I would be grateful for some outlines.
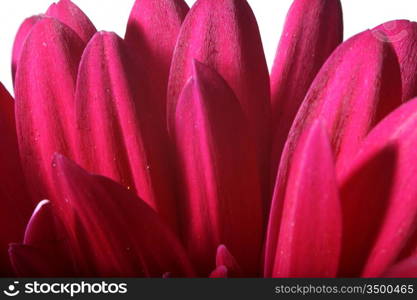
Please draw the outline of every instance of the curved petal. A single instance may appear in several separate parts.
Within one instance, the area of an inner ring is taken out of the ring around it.
[[[276,252],[275,248],[277,233],[281,217],[283,200],[285,195],[289,171],[291,167],[293,153],[298,143],[301,133],[317,118],[325,120],[324,124],[329,135],[336,161],[336,171],[339,172],[350,163],[362,141],[371,129],[390,112],[401,103],[401,79],[397,59],[389,43],[385,43],[375,38],[370,31],[366,31],[341,44],[330,57],[320,71],[312,84],[291,128],[281,159],[276,182],[271,211],[267,243],[273,243],[266,246],[266,266],[271,265],[271,256]],[[271,270],[267,270],[267,275]]]
[[[192,76],[194,59],[198,60],[212,68],[224,78],[237,97],[248,121],[250,133],[255,139],[259,161],[262,171],[265,193],[269,193],[269,166],[270,142],[270,99],[269,76],[258,27],[253,13],[246,0],[198,0],[185,19],[179,35],[172,63],[168,87],[168,97],[167,101],[168,111],[168,127],[172,129],[175,122],[175,113],[180,94],[188,79]]]
[[[417,278],[417,257],[411,257],[409,258],[404,260],[390,267],[383,275],[383,277],[388,278]]]
[[[71,255],[68,251],[67,245],[62,231],[58,224],[50,202],[46,200],[42,200],[38,205],[34,211],[32,216],[27,226],[24,240],[22,244],[14,244],[10,245],[9,250],[10,259],[17,275],[25,277],[52,277],[77,276],[77,273],[73,267],[72,259]]]
[[[134,194],[113,181],[104,177],[91,175],[61,155],[55,155],[53,164],[54,176],[60,195],[53,202],[56,206],[68,234],[68,243],[78,268],[83,276],[98,276],[102,277],[125,276],[141,276],[160,277],[167,272],[171,272],[174,277],[194,275],[184,250],[175,236],[152,209]]]
[[[213,271],[211,273],[209,277],[212,278],[228,278],[228,271],[227,267],[223,266],[215,267],[217,268]]]
[[[417,191],[416,162],[417,137],[415,129],[417,125],[417,99],[406,103],[387,117],[372,131],[364,142],[350,169],[341,175],[344,222],[342,266],[341,275],[358,275],[362,270],[362,275],[368,277],[380,276],[389,266],[401,259],[402,251],[411,243],[415,243],[411,238],[415,232],[415,221],[417,217]]]
[[[19,155],[15,125],[14,108],[14,100],[1,83],[0,85],[0,143],[1,147],[0,158],[0,203],[1,207],[0,212],[0,276],[7,276],[12,274],[11,268],[7,252],[8,244],[12,242],[19,242],[23,239],[24,228],[27,221],[33,208],[30,197],[27,193]]]
[[[222,243],[226,244],[239,262],[245,275],[254,275],[258,272],[262,237],[263,225],[260,183],[255,149],[248,133],[244,115],[235,96],[224,80],[213,69],[194,61],[194,74],[184,88],[176,111],[175,138],[179,160],[179,169],[182,174],[183,200],[181,215],[184,221],[182,225],[184,241],[193,261],[199,268],[199,274],[207,274],[211,271],[217,246]]]
[[[229,251],[225,245],[221,245],[217,248],[216,259],[216,264],[217,268],[221,268],[221,266],[223,266],[227,268],[227,272],[230,276],[231,277],[239,277],[243,275],[242,272],[241,268],[234,257],[233,256]]]
[[[84,52],[79,70],[76,92],[76,120],[78,126],[77,139],[77,156],[81,166],[94,173],[109,177],[126,187],[135,191],[141,199],[153,208],[175,229],[177,216],[175,203],[174,176],[170,160],[170,150],[167,133],[159,119],[154,118],[154,108],[152,104],[153,99],[147,94],[146,87],[141,79],[146,75],[137,68],[127,49],[123,40],[113,33],[99,32],[92,38]]]
[[[387,22],[379,26],[372,30],[374,36],[384,41],[387,41],[391,43],[395,51],[399,61],[401,69],[402,83],[402,100],[407,101],[417,96],[417,23],[406,20],[395,20],[393,21]]]
[[[288,14],[283,32],[277,51],[271,74],[271,96],[273,131],[273,147],[271,161],[272,176],[275,176],[281,154],[290,129],[297,112],[310,86],[321,67],[333,51],[343,40],[343,20],[341,4],[339,0],[295,0],[292,5]]]
[[[54,3],[47,9],[46,15],[57,19],[75,31],[84,43],[87,43],[91,38],[97,31],[95,27],[88,17],[84,13],[83,11],[70,0],[60,0],[56,3]]]
[[[15,76],[22,49],[27,37],[31,31],[33,27],[38,21],[42,19],[42,16],[37,15],[28,18],[24,20],[22,24],[21,24],[15,37],[12,54],[12,77],[13,81],[15,80]]]
[[[325,130],[320,122],[315,122],[301,137],[293,156],[284,203],[283,213],[272,276],[277,277],[336,277],[341,247],[342,217],[332,150]]]
[[[190,9],[184,0],[136,0],[131,12],[128,23],[125,38],[127,45],[134,51],[136,55],[142,62],[143,68],[147,73],[144,84],[150,88],[151,96],[153,103],[157,108],[161,121],[166,122],[166,100],[169,71],[175,46],[182,22]]]
[[[50,162],[54,151],[60,151],[70,156],[73,137],[74,125],[74,95],[77,70],[84,44],[75,32],[65,25],[53,18],[45,17],[34,26],[23,47],[15,82],[16,106],[16,117],[19,145],[23,168],[32,194],[36,201],[50,197],[54,189],[54,184],[50,176]]]

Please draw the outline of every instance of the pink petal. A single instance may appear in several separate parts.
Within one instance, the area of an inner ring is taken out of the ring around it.
[[[76,76],[79,62],[84,45],[75,32],[55,19],[47,17],[41,20],[34,26],[23,47],[15,84],[16,104],[16,117],[18,138],[23,168],[35,200],[39,201],[50,197],[55,185],[50,176],[50,162],[54,151],[60,151],[71,156],[71,144],[73,139],[74,121],[74,95]]]
[[[136,0],[130,15],[127,27],[125,38],[127,45],[136,52],[137,57],[142,60],[143,68],[147,73],[144,84],[148,86],[151,90],[151,96],[153,103],[158,109],[159,116],[164,123],[166,119],[166,100],[169,71],[176,41],[183,21],[189,9],[184,0]]]
[[[211,273],[209,277],[212,278],[228,278],[228,271],[227,267],[223,266],[215,267],[217,268],[213,271]]]
[[[383,277],[390,278],[417,278],[417,257],[414,256],[406,259],[390,267],[383,275]]]
[[[76,276],[77,274],[73,267],[71,259],[71,255],[68,251],[63,234],[58,224],[49,201],[43,200],[37,206],[30,220],[26,229],[24,243],[22,244],[12,244],[9,249],[10,260],[17,275],[27,277],[49,277]]]
[[[375,38],[370,31],[366,31],[341,44],[330,57],[322,68],[312,84],[291,128],[281,159],[277,176],[271,212],[267,242],[272,244],[266,246],[266,267],[272,264],[272,257],[276,252],[275,248],[277,234],[281,217],[283,201],[286,190],[288,174],[291,167],[292,157],[302,132],[317,118],[325,120],[324,124],[328,132],[336,159],[336,169],[339,173],[350,161],[355,154],[362,141],[368,133],[380,120],[401,103],[401,83],[398,63],[389,43],[385,43]],[[270,274],[270,270],[266,269],[266,274]]]
[[[372,30],[375,37],[380,39],[383,41],[387,41],[391,42],[400,63],[402,79],[402,97],[403,101],[406,101],[416,96],[417,96],[417,23],[404,20],[395,20],[383,24]]]
[[[102,277],[123,276],[143,276],[160,277],[167,272],[172,272],[174,277],[183,276],[193,276],[193,271],[182,247],[174,235],[154,211],[134,194],[109,179],[99,176],[90,175],[70,161],[60,155],[56,155],[53,163],[55,179],[60,195],[54,202],[62,219],[69,236],[69,246],[76,260],[77,266],[83,276],[98,276]]]
[[[268,184],[269,179],[270,127],[270,103],[269,76],[257,23],[251,9],[246,0],[198,0],[185,19],[179,35],[172,63],[168,87],[168,127],[172,129],[175,122],[175,112],[180,94],[188,79],[192,76],[194,59],[202,62],[215,70],[223,77],[234,92],[238,99],[249,124],[250,133],[255,138],[258,158],[261,165],[262,173],[264,185]],[[269,187],[263,187],[269,194]]]
[[[206,274],[211,271],[217,246],[222,243],[226,244],[240,264],[245,275],[254,275],[258,272],[262,234],[262,207],[259,172],[256,157],[255,148],[249,135],[244,115],[235,96],[224,80],[212,69],[195,61],[193,75],[184,88],[177,106],[175,124],[175,137],[179,159],[180,170],[182,174],[183,196],[184,202],[182,206],[183,232],[184,242],[195,264],[199,269],[200,274]]]
[[[372,131],[364,142],[351,168],[341,175],[344,222],[342,266],[342,275],[356,275],[362,271],[362,275],[368,277],[380,276],[388,267],[403,258],[401,253],[409,247],[409,243],[416,244],[411,238],[415,233],[415,221],[417,217],[417,188],[416,166],[415,162],[417,145],[417,137],[415,129],[417,125],[417,98],[403,105],[384,120]]]
[[[78,133],[78,160],[82,166],[91,172],[106,176],[137,192],[138,196],[154,209],[175,229],[177,214],[173,179],[174,175],[171,169],[170,152],[167,133],[159,119],[154,118],[154,108],[152,104],[153,99],[146,93],[146,87],[142,79],[146,74],[137,68],[123,40],[113,33],[99,32],[92,39],[85,50],[80,66],[76,92],[76,97]]]
[[[0,143],[1,147],[0,158],[0,203],[1,207],[0,212],[0,225],[1,229],[0,240],[0,276],[10,276],[12,272],[7,252],[8,244],[12,242],[19,242],[23,237],[24,228],[33,208],[31,200],[27,192],[22,171],[18,148],[15,125],[14,110],[14,100],[0,82]]]
[[[47,9],[46,15],[53,17],[57,19],[69,27],[77,33],[84,43],[87,43],[96,32],[97,31],[95,27],[88,17],[84,13],[83,11],[70,0],[59,0],[58,3],[54,3]]]
[[[339,0],[295,0],[292,5],[288,14],[283,32],[277,51],[271,74],[271,95],[273,131],[272,173],[275,177],[279,161],[287,136],[297,112],[313,80],[323,64],[333,51],[343,41],[343,21],[341,4]]]
[[[289,176],[287,189],[285,197],[283,213],[272,276],[277,277],[336,277],[341,245],[342,218],[332,151],[327,135],[321,123],[315,122],[301,137],[294,154]]]
[[[226,247],[225,245],[221,245],[217,248],[216,259],[216,266],[218,267],[225,266],[227,269],[228,274],[230,274],[230,277],[237,277],[242,276],[242,271],[239,265],[235,259]]]
[[[42,17],[40,16],[33,16],[24,20],[24,21],[20,26],[16,35],[13,46],[12,59],[12,76],[14,82],[16,72],[22,49],[27,37],[31,31],[33,27],[38,21],[42,19]]]

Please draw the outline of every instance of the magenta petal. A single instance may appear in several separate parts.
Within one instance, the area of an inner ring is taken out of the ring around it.
[[[387,41],[391,42],[400,63],[402,79],[402,99],[405,101],[417,96],[417,23],[404,20],[395,20],[383,24],[372,30],[375,37],[380,39],[383,41]]]
[[[23,46],[26,39],[33,27],[38,21],[42,19],[42,17],[40,16],[33,16],[24,20],[24,21],[20,26],[16,35],[13,46],[12,59],[12,75],[13,81],[14,81],[17,68]]]
[[[66,26],[53,18],[45,17],[34,26],[23,47],[15,82],[16,104],[16,117],[19,145],[24,171],[35,200],[39,201],[50,197],[54,188],[54,184],[50,176],[50,161],[54,152],[59,151],[71,156],[71,147],[75,124],[74,107],[74,96],[76,76],[79,62],[84,45],[76,33]]]
[[[213,271],[212,271],[209,277],[212,278],[228,278],[228,271],[227,267],[223,266],[219,266]]]
[[[390,278],[417,278],[417,257],[413,257],[407,258],[391,267],[387,269],[383,275],[383,277]]]
[[[136,66],[127,49],[123,40],[113,33],[99,32],[92,38],[84,52],[80,66],[76,92],[76,115],[78,127],[78,160],[82,166],[91,172],[106,176],[135,191],[141,199],[153,208],[175,229],[177,216],[173,176],[170,160],[170,154],[166,129],[155,116],[152,103],[153,99],[147,94],[143,81],[144,73]]]
[[[53,17],[57,19],[69,27],[77,33],[84,43],[87,43],[96,32],[97,31],[95,27],[88,17],[84,13],[83,11],[70,0],[61,0],[57,3],[53,3],[48,9],[46,15]]]
[[[341,244],[342,218],[332,151],[327,135],[321,123],[315,122],[301,137],[294,154],[289,176],[287,189],[284,202],[283,214],[276,251],[272,277],[335,277],[337,273]]]
[[[344,222],[344,242],[342,260],[342,275],[357,275],[361,271],[363,276],[370,277],[379,276],[390,266],[403,258],[403,251],[415,245],[415,240],[412,239],[415,234],[415,221],[417,217],[417,179],[415,175],[417,171],[415,162],[417,145],[417,98],[404,104],[385,119],[372,131],[364,142],[350,169],[341,175]]]
[[[247,276],[254,275],[258,272],[262,237],[262,205],[259,173],[255,148],[249,135],[244,115],[235,96],[224,80],[213,69],[195,61],[193,75],[184,88],[177,106],[174,132],[183,184],[183,199],[182,210],[184,243],[201,274],[208,274],[211,270],[218,244],[225,243],[238,262]]]
[[[343,41],[343,21],[341,4],[339,0],[295,0],[292,5],[288,14],[283,32],[277,51],[271,74],[271,95],[273,130],[272,174],[275,176],[281,154],[289,131],[296,114],[313,80],[323,64],[333,51]]]
[[[68,234],[69,245],[81,274],[85,276],[143,276],[160,277],[167,272],[171,272],[174,277],[183,276],[192,276],[193,272],[183,249],[176,237],[153,210],[133,193],[107,178],[99,176],[90,175],[73,163],[60,155],[56,155],[53,163],[55,179],[60,195],[54,202]]]
[[[151,96],[153,103],[157,108],[161,121],[166,122],[166,100],[169,71],[176,42],[183,21],[189,9],[184,0],[136,0],[130,15],[127,27],[125,38],[126,43],[135,53],[137,57],[143,63],[143,68],[147,73],[144,84],[150,88]]]
[[[293,153],[298,143],[301,133],[317,118],[323,120],[331,142],[336,161],[336,169],[339,173],[351,160],[355,155],[362,141],[371,129],[390,112],[401,103],[401,79],[397,59],[389,43],[385,43],[375,38],[371,31],[366,31],[341,44],[330,57],[320,71],[312,84],[291,128],[281,159],[276,181],[270,219],[270,236],[266,241],[272,241],[272,248],[266,247],[266,267],[272,264],[269,252],[275,253],[273,241],[277,235],[276,231],[279,227],[283,201],[286,190],[288,174],[291,167]],[[266,274],[271,273],[267,269]]]
[[[35,277],[76,276],[77,274],[73,267],[71,254],[68,252],[62,231],[58,224],[49,201],[43,200],[37,206],[27,226],[23,244],[12,244],[9,249],[10,260],[17,275],[27,277]]]
[[[8,244],[12,242],[20,242],[23,237],[24,229],[33,208],[32,202],[26,190],[19,154],[15,125],[14,108],[14,100],[1,83],[0,85],[0,143],[1,147],[0,158],[0,207],[0,225],[1,229],[0,234],[0,276],[11,275],[11,267],[9,261],[7,252]]]
[[[198,60],[217,71],[225,80],[232,89],[237,97],[248,121],[250,133],[255,139],[259,161],[261,165],[262,173],[264,184],[267,185],[269,176],[270,130],[270,99],[269,76],[257,23],[252,11],[246,0],[198,0],[185,19],[179,35],[177,45],[175,50],[169,78],[167,103],[168,109],[168,127],[172,129],[174,124],[176,107],[182,90],[188,79],[192,76],[194,59]],[[265,185],[264,189],[270,191]]]
[[[232,277],[239,277],[243,275],[241,269],[239,265],[233,256],[226,247],[225,245],[221,245],[217,248],[216,259],[216,266],[219,267],[224,266],[227,268],[228,274]]]

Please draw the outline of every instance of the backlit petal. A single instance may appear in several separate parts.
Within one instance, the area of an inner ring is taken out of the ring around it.
[[[136,0],[130,15],[125,36],[125,40],[128,46],[134,51],[136,56],[140,59],[143,65],[143,70],[146,70],[147,75],[144,79],[146,84],[151,90],[152,105],[156,106],[162,122],[166,122],[166,100],[169,71],[175,46],[182,22],[190,9],[184,0]]]
[[[97,31],[95,27],[88,17],[84,13],[83,11],[70,0],[60,0],[56,3],[54,3],[47,9],[46,15],[53,17],[57,19],[69,27],[77,33],[84,43],[87,43],[96,32]]]
[[[281,154],[289,131],[296,114],[313,80],[323,64],[333,51],[343,41],[343,21],[341,5],[339,0],[295,0],[292,5],[288,14],[282,36],[277,51],[271,74],[271,95],[273,130],[273,147],[271,161],[272,174],[275,176]]]
[[[325,130],[320,122],[316,122],[301,137],[294,154],[288,181],[284,204],[282,220],[274,264],[273,277],[336,277],[341,246],[342,217],[332,150]]]
[[[15,82],[17,132],[22,163],[29,187],[35,200],[39,201],[49,197],[54,189],[54,184],[50,175],[50,163],[54,152],[59,151],[71,156],[71,147],[75,125],[74,120],[74,96],[76,76],[79,62],[84,45],[76,33],[68,27],[53,18],[45,17],[34,26],[23,47]]]
[[[246,275],[254,275],[258,272],[262,235],[262,207],[259,172],[254,145],[248,134],[248,130],[244,115],[235,96],[224,80],[213,69],[195,61],[193,75],[184,88],[176,111],[175,136],[183,187],[183,198],[182,210],[184,243],[201,274],[208,274],[212,269],[218,244],[224,243],[236,258]]]
[[[171,225],[175,227],[177,215],[173,182],[173,175],[170,162],[170,151],[166,130],[160,120],[154,117],[153,99],[149,95],[142,79],[146,74],[137,67],[129,52],[123,40],[113,33],[99,32],[90,41],[84,53],[80,66],[76,92],[76,116],[78,128],[77,145],[78,163],[89,171],[108,177],[135,191],[138,195],[142,199],[159,213]]]

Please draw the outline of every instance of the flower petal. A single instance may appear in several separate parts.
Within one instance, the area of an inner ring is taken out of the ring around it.
[[[168,127],[172,129],[175,122],[175,113],[180,94],[188,79],[192,76],[193,68],[193,59],[200,61],[212,68],[223,77],[234,92],[238,99],[249,124],[250,133],[255,139],[257,149],[258,159],[261,166],[263,181],[265,185],[269,184],[270,124],[270,99],[269,76],[258,27],[253,13],[246,0],[198,0],[185,19],[179,35],[172,63],[168,87]],[[269,194],[269,186],[264,188]],[[266,202],[267,195],[265,193],[264,197]]]
[[[33,208],[31,200],[26,190],[19,154],[17,140],[15,125],[14,108],[14,100],[1,83],[0,86],[0,143],[1,147],[0,158],[0,203],[1,207],[0,212],[0,276],[12,275],[12,272],[7,252],[8,244],[12,242],[20,242],[23,237],[24,228]]]
[[[134,194],[113,181],[104,177],[91,175],[61,155],[56,155],[53,162],[54,176],[60,195],[54,201],[69,236],[69,246],[76,259],[77,266],[82,275],[106,277],[117,276],[143,276],[160,277],[167,272],[171,272],[174,277],[183,276],[193,276],[193,271],[182,247],[174,235],[154,211]]]
[[[415,233],[415,221],[417,217],[417,179],[415,175],[417,171],[415,161],[417,145],[417,137],[415,129],[417,125],[417,98],[403,105],[384,120],[371,132],[364,142],[350,169],[341,175],[344,222],[342,262],[341,275],[350,275],[357,276],[362,270],[362,275],[368,277],[380,276],[388,267],[403,258],[401,253],[414,241],[410,239]]]
[[[226,247],[225,245],[221,245],[217,248],[216,259],[216,265],[218,268],[224,265],[227,269],[229,275],[230,273],[230,277],[237,277],[242,276],[242,271],[239,265],[235,259]]]
[[[277,51],[271,74],[271,95],[273,130],[272,173],[275,176],[281,154],[290,129],[297,112],[313,80],[323,64],[333,51],[343,41],[343,20],[341,4],[339,0],[295,0],[292,5],[288,14],[283,32]]]
[[[56,3],[54,3],[47,9],[46,15],[57,19],[75,31],[84,43],[87,43],[91,38],[97,31],[95,27],[88,17],[84,13],[81,9],[70,0],[60,0]]]
[[[23,244],[12,244],[9,249],[10,260],[17,275],[27,277],[51,277],[76,276],[77,274],[73,266],[71,254],[68,252],[63,233],[59,227],[50,202],[46,200],[42,200],[37,206],[26,228],[25,237]]]
[[[123,40],[113,33],[99,32],[92,38],[84,52],[79,71],[76,92],[76,116],[78,127],[78,160],[81,166],[94,173],[109,177],[126,187],[135,191],[144,201],[158,212],[172,227],[176,228],[177,213],[176,209],[174,184],[173,179],[174,175],[171,167],[168,134],[159,119],[154,118],[154,108],[152,104],[153,99],[148,95],[143,81],[144,73],[139,71],[130,55]]]
[[[15,76],[22,49],[27,37],[31,31],[33,27],[38,21],[42,19],[42,16],[37,15],[28,18],[24,20],[24,21],[20,26],[16,35],[13,46],[12,59],[12,77],[13,81],[15,80]]]
[[[53,18],[45,17],[34,26],[23,47],[15,84],[16,104],[16,117],[19,145],[23,168],[31,191],[35,200],[39,201],[50,197],[54,189],[54,184],[50,176],[50,162],[54,151],[60,151],[71,156],[71,148],[73,139],[74,123],[74,96],[76,76],[79,62],[84,45],[76,33],[69,28]]]
[[[392,266],[384,273],[383,277],[390,278],[417,278],[417,257],[414,256],[406,259]]]
[[[341,244],[342,219],[341,208],[338,192],[333,156],[329,140],[324,128],[320,122],[315,122],[301,137],[294,154],[289,176],[280,230],[272,277],[335,277],[337,273]]]
[[[216,269],[212,272],[211,273],[209,277],[212,278],[228,278],[228,271],[227,267],[223,266],[216,267]]]
[[[367,134],[380,120],[401,103],[401,81],[398,63],[395,55],[389,43],[385,43],[375,38],[370,31],[366,31],[341,44],[330,57],[322,68],[312,84],[291,128],[280,162],[272,204],[267,242],[272,244],[266,246],[266,267],[272,264],[271,259],[276,252],[275,248],[277,233],[281,217],[283,201],[286,191],[288,175],[291,166],[293,154],[301,134],[315,119],[319,118],[326,121],[324,124],[329,135],[336,161],[336,169],[339,173],[350,161],[355,154],[360,144]],[[266,270],[266,274],[270,274],[270,270]]]
[[[184,202],[182,206],[183,230],[184,242],[200,274],[207,274],[211,271],[217,246],[222,243],[226,244],[239,262],[245,275],[254,275],[258,272],[262,237],[262,205],[259,172],[255,148],[249,134],[243,113],[235,96],[224,80],[213,69],[194,61],[194,75],[185,86],[176,109],[175,136],[180,168],[182,174],[183,196]]]
[[[395,20],[383,24],[372,30],[372,31],[375,36],[383,41],[387,41],[391,42],[400,63],[402,79],[402,98],[404,102],[417,96],[417,23],[404,20]]]
[[[130,15],[125,36],[125,40],[129,48],[131,48],[142,61],[143,68],[147,73],[144,84],[150,87],[153,101],[153,105],[157,106],[161,121],[166,122],[166,100],[169,71],[175,46],[182,22],[190,9],[184,0],[136,0]]]

